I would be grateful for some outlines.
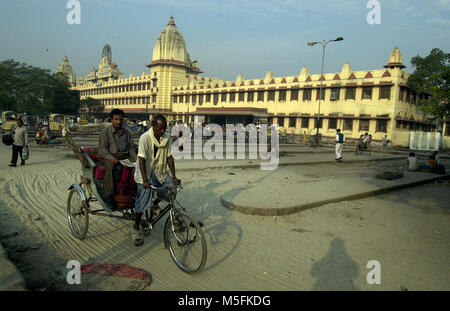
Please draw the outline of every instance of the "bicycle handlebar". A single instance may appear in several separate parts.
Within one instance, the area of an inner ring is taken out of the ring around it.
[[[166,185],[161,187],[157,187],[153,185],[150,185],[150,189],[151,188],[155,190],[160,190],[172,188],[174,187],[169,187]],[[182,189],[181,181],[180,179],[180,183],[179,185],[175,185],[176,188],[181,189]]]

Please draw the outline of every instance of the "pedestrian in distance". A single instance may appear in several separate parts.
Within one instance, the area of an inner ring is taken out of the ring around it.
[[[388,145],[388,139],[386,134],[382,141],[382,146],[383,150],[386,150]]]
[[[336,140],[336,144],[335,148],[336,158],[334,158],[338,161],[341,161],[343,157],[342,156],[343,145],[345,141],[345,139],[344,134],[342,134],[340,129],[337,129]]]
[[[28,146],[29,143],[27,130],[23,123],[22,119],[18,118],[16,122],[17,126],[14,128],[13,133],[14,141],[12,147],[12,156],[11,163],[8,165],[15,168],[17,165],[18,156],[20,155],[21,159],[21,165],[25,165],[25,161],[22,156],[23,148]]]

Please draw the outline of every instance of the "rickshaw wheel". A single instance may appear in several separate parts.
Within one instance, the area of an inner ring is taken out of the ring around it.
[[[200,272],[203,268],[206,262],[207,252],[206,238],[198,222],[196,221],[187,214],[183,212],[174,213],[173,222],[170,216],[168,217],[165,224],[164,233],[164,238],[165,244],[169,249],[170,254],[173,260],[180,269],[189,274],[195,274]]]
[[[81,240],[84,239],[87,233],[88,229],[89,218],[88,205],[86,201],[83,201],[81,196],[77,189],[73,188],[70,192],[68,197],[67,206],[67,215],[69,226],[71,230],[73,235]]]

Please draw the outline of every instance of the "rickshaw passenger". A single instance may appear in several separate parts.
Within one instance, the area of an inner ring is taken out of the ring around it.
[[[124,111],[119,109],[113,109],[110,114],[112,124],[106,127],[100,134],[99,147],[100,160],[106,168],[105,176],[103,182],[103,189],[106,202],[114,206],[114,173],[119,171],[121,167],[121,164],[119,160],[129,159],[130,161],[135,162],[137,157],[134,143],[130,132],[122,127],[124,120]]]

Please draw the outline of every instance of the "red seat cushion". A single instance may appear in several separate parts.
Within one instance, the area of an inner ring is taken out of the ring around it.
[[[94,161],[99,161],[100,159],[99,150],[98,146],[93,146],[91,147],[87,147],[81,148],[82,152],[87,153],[93,160]]]
[[[122,172],[121,178],[120,182],[116,184],[116,194],[123,195],[127,195],[136,194],[137,190],[137,185],[134,179],[134,173],[135,169],[133,168],[127,167],[123,167]]]
[[[106,168],[101,162],[97,161],[95,163],[96,166],[94,174],[94,178],[97,179],[104,179],[105,174],[106,170]]]

